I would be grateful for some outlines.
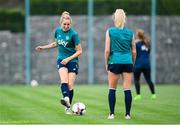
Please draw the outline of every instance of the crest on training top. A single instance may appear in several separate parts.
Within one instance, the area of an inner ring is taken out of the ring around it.
[[[68,40],[69,40],[69,36],[66,36],[65,39]]]

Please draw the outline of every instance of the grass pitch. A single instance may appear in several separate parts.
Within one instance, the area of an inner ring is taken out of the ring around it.
[[[59,100],[62,97],[58,86],[41,86],[41,85],[37,87],[23,86],[0,86],[0,124],[180,124],[180,86],[170,85],[160,85],[156,86],[157,100],[150,100],[150,92],[147,85],[142,86],[141,92],[142,94],[142,99],[138,101],[133,101],[132,110],[131,112],[132,116],[132,120],[125,120],[124,117],[125,106],[124,105],[124,94],[121,86],[118,87],[116,94],[117,98],[116,102],[115,115],[115,120],[107,120],[107,118],[109,111],[107,96],[108,92],[108,85],[96,85],[92,86],[84,85],[80,86],[75,86],[74,93],[73,103],[80,101],[86,105],[87,111],[86,115],[83,116],[67,115],[64,114],[64,107],[60,105]],[[133,87],[133,96],[135,95],[134,86]]]

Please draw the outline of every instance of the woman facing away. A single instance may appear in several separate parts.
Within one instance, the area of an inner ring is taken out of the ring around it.
[[[139,100],[141,99],[140,88],[140,78],[142,72],[148,85],[152,95],[151,94],[151,99],[156,99],[155,88],[153,83],[151,79],[151,74],[150,57],[150,43],[148,39],[145,34],[144,30],[140,29],[139,28],[136,32],[136,41],[135,39],[136,45],[137,55],[134,67],[134,78],[136,93],[137,94],[134,98],[134,100]]]
[[[135,60],[136,56],[136,50],[133,32],[129,29],[125,27],[126,17],[126,15],[123,9],[116,9],[116,10],[113,16],[114,25],[116,25],[114,27],[110,27],[106,32],[105,47],[105,54],[104,52],[105,59],[105,63],[106,69],[108,73],[108,78],[109,90],[108,99],[110,112],[109,113],[108,119],[114,119],[115,115],[114,109],[115,111],[116,95],[116,90],[118,82],[118,81],[122,76],[125,101],[125,108],[126,110],[125,115],[125,119],[130,119],[131,117],[131,113],[130,115],[132,101],[131,88],[132,76],[133,68],[133,64]]]
[[[51,43],[47,45],[39,46],[38,45],[35,49],[39,52],[43,51],[44,50],[53,48],[58,47],[57,67],[58,69],[60,80],[60,90],[62,93],[63,97],[64,98],[60,99],[61,104],[65,106],[65,114],[71,114],[70,108],[74,93],[73,88],[74,82],[78,73],[78,56],[82,54],[82,50],[80,42],[80,40],[76,31],[71,27],[72,21],[72,19],[69,12],[65,11],[64,11],[61,16],[60,19],[59,24],[60,22],[60,26],[57,27],[54,34],[54,38],[55,40]]]

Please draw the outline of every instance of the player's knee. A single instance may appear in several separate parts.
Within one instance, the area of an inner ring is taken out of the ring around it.
[[[125,89],[123,90],[127,90],[131,88],[131,83],[124,83],[123,88]]]
[[[61,83],[60,81],[61,85],[63,83],[68,83],[68,79],[61,79]]]

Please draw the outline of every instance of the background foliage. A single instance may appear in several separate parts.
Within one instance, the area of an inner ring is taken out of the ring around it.
[[[65,10],[69,11],[72,15],[86,15],[87,13],[87,8],[88,0],[45,0],[47,1],[41,0],[30,0],[30,5],[31,15],[56,15],[60,14]],[[94,15],[108,15],[113,13],[116,8],[123,8],[129,16],[130,15],[150,15],[151,11],[151,0],[94,0]],[[26,0],[1,0],[0,3],[0,15],[1,13],[0,22],[0,30],[10,30],[13,32],[20,32],[24,31],[24,1]],[[157,14],[160,15],[180,15],[180,4],[180,0],[157,0]]]

